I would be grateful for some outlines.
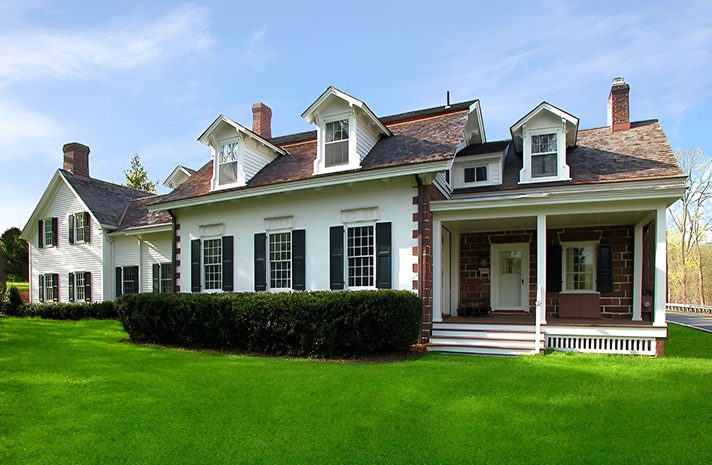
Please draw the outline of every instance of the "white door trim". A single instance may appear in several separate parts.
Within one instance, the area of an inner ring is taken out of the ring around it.
[[[493,311],[502,310],[516,310],[527,311],[529,308],[529,261],[530,243],[504,243],[502,244],[491,244],[490,253],[490,262],[492,270],[491,277],[491,298]],[[503,308],[499,306],[499,266],[498,253],[503,250],[520,249],[522,250],[522,275],[523,283],[521,287],[521,300],[522,304],[518,307],[511,307]]]

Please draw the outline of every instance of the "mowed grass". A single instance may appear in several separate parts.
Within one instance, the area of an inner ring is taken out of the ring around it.
[[[431,355],[412,361],[388,364],[360,364],[215,354],[118,342],[127,336],[117,321],[86,320],[77,322],[0,318],[0,463],[475,463],[712,463],[712,335],[670,325],[665,359],[556,353],[515,359]]]
[[[6,285],[7,290],[11,287],[17,287],[19,291],[24,292],[28,291],[29,289],[29,282],[7,282]]]

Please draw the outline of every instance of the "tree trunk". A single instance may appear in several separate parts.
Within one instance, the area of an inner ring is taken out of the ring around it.
[[[699,237],[697,237],[696,244],[696,251],[697,259],[699,283],[700,305],[706,305],[705,300],[705,292],[703,272],[702,257],[701,257],[699,241]]]
[[[685,260],[686,256],[685,251],[685,240],[687,220],[687,212],[686,207],[682,214],[681,229],[680,261],[681,270],[680,279],[680,293],[681,303],[689,303],[687,299],[687,286],[686,277]]]

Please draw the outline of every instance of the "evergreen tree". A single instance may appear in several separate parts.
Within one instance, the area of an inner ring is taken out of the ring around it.
[[[155,182],[149,181],[147,172],[140,163],[140,158],[138,154],[135,154],[131,161],[131,169],[124,171],[126,178],[125,186],[155,194],[157,181]]]
[[[14,276],[18,277],[23,281],[28,280],[28,245],[26,241],[20,238],[21,230],[16,227],[11,227],[4,232],[0,237],[0,246],[2,250],[2,263],[5,274],[9,277]]]

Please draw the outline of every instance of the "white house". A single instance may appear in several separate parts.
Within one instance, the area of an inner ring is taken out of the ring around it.
[[[177,168],[170,177],[176,188],[168,195],[122,199],[121,214],[113,223],[94,220],[102,247],[96,246],[102,291],[93,299],[108,299],[125,292],[194,292],[334,290],[391,288],[413,290],[423,299],[422,340],[429,348],[454,352],[510,354],[535,353],[543,348],[597,352],[660,354],[665,336],[665,211],[685,190],[685,181],[660,126],[656,120],[629,122],[628,111],[629,86],[617,78],[609,96],[609,127],[580,130],[578,118],[544,101],[512,125],[510,140],[487,142],[478,100],[383,117],[376,116],[364,102],[330,86],[302,115],[315,131],[272,138],[270,108],[255,103],[251,129],[220,115],[198,139],[210,149],[210,161],[195,173]],[[62,277],[80,265],[57,269],[49,254],[62,253],[63,247],[38,248],[37,235],[41,220],[54,216],[68,225],[72,214],[91,209],[66,205],[51,185],[22,235],[30,242],[33,274],[32,299],[38,301],[39,275],[59,274],[59,300],[63,302]],[[474,309],[492,309],[488,315],[469,319],[460,313]],[[65,183],[76,178],[61,170],[57,174]]]

